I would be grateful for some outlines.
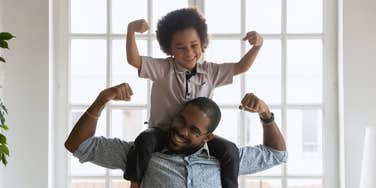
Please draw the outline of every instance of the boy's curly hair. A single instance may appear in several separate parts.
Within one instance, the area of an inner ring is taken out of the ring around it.
[[[191,28],[195,29],[199,36],[203,52],[208,44],[208,37],[206,20],[196,9],[192,8],[184,8],[182,9],[178,9],[170,12],[159,20],[157,25],[157,29],[156,33],[159,44],[162,51],[171,56],[171,51],[170,47],[173,34],[174,34],[178,31]]]

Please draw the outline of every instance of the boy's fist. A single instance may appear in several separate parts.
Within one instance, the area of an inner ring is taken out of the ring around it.
[[[136,32],[143,33],[149,29],[149,24],[145,21],[147,20],[141,19],[140,20],[136,20],[129,23],[128,26],[128,32]]]
[[[250,33],[249,31],[243,39],[244,41],[248,40],[248,42],[252,45],[256,47],[261,47],[263,44],[263,38],[260,34],[255,31],[251,31]]]

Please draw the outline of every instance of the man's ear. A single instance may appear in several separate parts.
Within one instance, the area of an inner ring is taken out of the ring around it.
[[[212,133],[208,133],[205,139],[203,140],[206,142],[208,142],[214,138],[214,134]]]

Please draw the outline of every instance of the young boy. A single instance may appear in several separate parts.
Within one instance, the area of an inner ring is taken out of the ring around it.
[[[262,37],[256,32],[249,32],[242,40],[248,40],[253,47],[236,63],[226,63],[220,64],[207,62],[203,60],[202,56],[208,44],[208,38],[206,21],[195,8],[185,8],[173,11],[164,16],[158,23],[156,32],[158,41],[163,52],[171,57],[165,58],[154,58],[139,55],[135,37],[135,32],[143,33],[149,29],[148,23],[144,20],[137,20],[129,23],[128,28],[126,44],[127,59],[129,64],[138,69],[139,77],[146,78],[153,81],[151,97],[151,104],[149,124],[149,128],[138,136],[135,141],[135,146],[129,153],[124,178],[132,181],[131,187],[138,187],[138,183],[140,183],[153,152],[161,151],[164,147],[167,136],[167,131],[174,115],[178,113],[182,105],[185,102],[197,97],[212,97],[214,88],[232,83],[233,76],[244,72],[248,70],[254,61],[263,43]],[[210,154],[219,160],[221,168],[221,179],[222,187],[238,187],[239,155],[238,150],[235,144],[222,138],[215,136],[208,144]]]

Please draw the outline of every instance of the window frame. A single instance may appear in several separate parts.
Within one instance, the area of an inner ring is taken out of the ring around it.
[[[286,126],[287,120],[286,113],[288,109],[322,109],[322,135],[323,173],[321,177],[323,187],[339,187],[340,173],[340,169],[339,152],[340,154],[338,95],[337,38],[338,12],[338,1],[334,0],[323,0],[323,33],[319,34],[286,34],[286,11],[287,0],[281,0],[282,9],[281,26],[282,24],[281,33],[277,34],[263,34],[264,39],[281,39],[282,60],[281,71],[281,105],[271,105],[271,108],[276,108],[281,109],[282,119],[281,131],[286,135]],[[70,110],[81,109],[85,109],[88,105],[69,105],[70,91],[70,75],[69,70],[70,52],[70,41],[75,38],[104,38],[107,42],[106,85],[111,86],[112,62],[111,57],[112,39],[125,39],[125,34],[111,34],[111,4],[112,0],[107,0],[107,25],[105,34],[70,34],[70,0],[66,1],[62,0],[52,0],[51,8],[52,40],[53,38],[51,57],[54,63],[52,69],[54,81],[53,82],[53,108],[52,121],[54,125],[52,132],[52,144],[51,155],[53,167],[50,170],[52,174],[52,183],[53,187],[62,188],[70,187],[69,166],[69,158],[70,154],[62,147],[68,134],[68,126],[71,122],[70,115]],[[286,77],[287,63],[286,51],[288,39],[308,39],[306,38],[318,39],[322,39],[323,45],[322,88],[323,86],[322,100],[322,104],[318,105],[288,105],[286,102]],[[239,183],[244,184],[247,179],[278,179],[282,178],[282,187],[287,187],[287,178],[300,179],[318,178],[314,176],[286,176],[287,172],[286,165],[283,165],[281,176],[241,176]],[[241,33],[236,35],[232,34],[214,34],[210,35],[211,39],[222,38],[226,39],[237,38],[245,34],[246,30],[245,15],[245,0],[241,0]],[[148,114],[150,107],[150,96],[151,82],[148,80],[147,95],[147,101],[146,105],[127,105],[121,106],[122,109],[146,109]],[[240,144],[244,144],[249,136],[249,125],[245,125],[243,131],[239,128],[238,132]],[[150,32],[142,37],[147,39],[148,50],[148,54],[152,54],[155,35]],[[205,9],[204,0],[188,0],[188,5],[198,7],[203,13]],[[107,137],[111,130],[111,104],[105,110],[107,117]],[[121,177],[114,177],[110,175],[110,171],[106,170],[105,178],[106,182],[106,187],[110,187],[111,179],[115,180],[122,179]],[[245,82],[245,75],[241,75],[240,79],[241,85],[240,91],[243,95],[246,91]],[[153,0],[148,0],[148,20],[152,20],[151,8]],[[237,105],[220,105],[224,109],[232,109],[237,108]],[[247,120],[245,116],[241,114],[239,124],[244,125]],[[241,43],[241,54],[245,54],[246,44]],[[86,176],[81,178],[99,178],[95,176]],[[115,109],[120,107],[117,104]]]

